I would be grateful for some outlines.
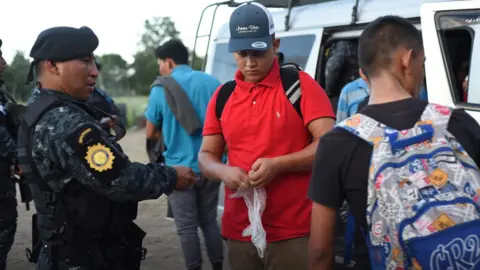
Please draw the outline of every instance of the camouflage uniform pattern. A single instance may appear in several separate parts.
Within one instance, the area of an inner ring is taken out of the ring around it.
[[[87,112],[68,106],[60,106],[47,111],[38,121],[35,127],[32,150],[32,156],[39,172],[42,177],[49,175],[49,184],[55,192],[59,192],[71,181],[77,181],[98,193],[116,201],[139,201],[149,199],[155,199],[162,195],[171,193],[176,183],[176,172],[174,168],[159,164],[150,164],[146,165],[139,163],[127,161],[126,166],[120,168],[119,178],[113,179],[98,179],[93,177],[92,170],[85,163],[85,159],[72,155],[73,151],[66,142],[68,136],[85,125],[95,125],[101,133],[105,144],[121,149]],[[48,259],[46,250],[42,248],[36,268],[40,270],[52,269],[52,264]],[[67,95],[49,90],[42,90],[33,94],[29,104],[35,101],[39,95],[46,94]],[[82,268],[74,266],[68,266],[63,262],[58,262],[59,269],[72,269],[81,270]],[[53,172],[51,168],[56,168]]]
[[[17,205],[15,183],[10,177],[9,171],[4,171],[8,174],[0,176],[0,256],[0,269],[6,269],[6,264],[7,256],[13,244],[17,226],[17,219],[18,215],[17,210]],[[0,160],[11,163],[16,156],[16,143],[5,126],[0,126]],[[7,100],[3,93],[4,89],[0,85],[0,100]],[[4,113],[3,109],[0,113]]]

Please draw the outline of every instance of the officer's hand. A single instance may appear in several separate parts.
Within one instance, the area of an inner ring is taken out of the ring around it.
[[[109,127],[109,128],[113,128],[115,124],[115,123],[112,118],[117,119],[119,118],[115,115],[111,115],[112,117],[113,118],[107,117],[103,117],[100,122],[102,126]]]
[[[187,189],[191,186],[196,182],[196,177],[194,173],[190,168],[183,166],[173,166],[175,169],[177,173],[177,180],[175,189],[178,190],[183,190]]]

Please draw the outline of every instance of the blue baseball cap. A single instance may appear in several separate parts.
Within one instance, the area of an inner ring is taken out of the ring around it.
[[[272,46],[273,36],[275,32],[273,18],[270,12],[266,8],[266,7],[256,2],[250,2],[241,5],[235,9],[231,15],[229,23],[230,34],[229,47],[229,53],[246,50],[259,50],[263,51],[267,50]]]

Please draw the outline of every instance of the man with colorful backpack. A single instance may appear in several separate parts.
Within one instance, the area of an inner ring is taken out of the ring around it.
[[[370,264],[356,265],[355,269],[480,269],[480,203],[480,175],[478,169],[480,158],[480,125],[464,111],[429,103],[412,97],[417,95],[423,80],[425,58],[421,34],[413,25],[403,18],[392,16],[385,16],[377,19],[367,26],[359,40],[359,59],[362,77],[368,82],[371,93],[369,104],[361,112],[346,119],[323,137],[318,147],[308,196],[313,200],[312,223],[309,251],[310,269],[331,269],[333,261],[332,247],[336,211],[345,199],[350,206],[352,215],[357,225],[364,233],[369,250]]]

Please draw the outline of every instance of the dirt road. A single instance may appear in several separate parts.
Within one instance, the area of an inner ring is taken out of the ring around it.
[[[148,233],[143,245],[149,250],[146,259],[142,265],[142,270],[179,270],[184,269],[183,259],[179,242],[174,223],[165,219],[167,210],[166,197],[162,196],[160,199],[147,201],[140,203],[139,208],[139,214],[136,223]],[[26,260],[25,253],[25,249],[31,245],[31,216],[35,210],[31,209],[28,213],[23,204],[19,204],[19,224],[14,245],[9,255],[7,266],[7,270],[26,270],[35,268]],[[121,144],[124,150],[129,156],[131,160],[146,163],[148,160],[145,150],[145,139],[143,130],[134,131],[130,130],[125,138],[121,140]],[[204,251],[204,269],[210,270],[210,266]]]

